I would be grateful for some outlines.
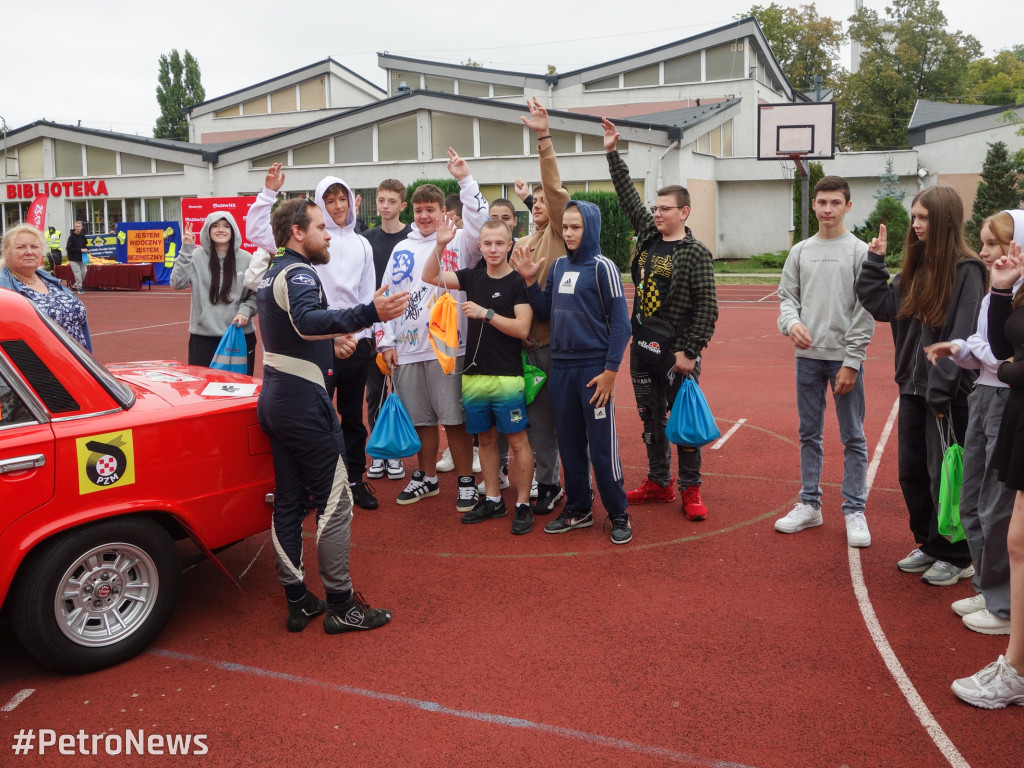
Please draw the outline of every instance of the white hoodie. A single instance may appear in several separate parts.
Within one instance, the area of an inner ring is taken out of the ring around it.
[[[330,260],[327,264],[314,266],[321,280],[330,309],[346,309],[363,304],[372,303],[376,286],[372,250],[365,238],[355,232],[356,215],[355,198],[349,186],[339,178],[328,175],[318,184],[314,200],[323,214],[331,240],[329,244]],[[271,226],[270,210],[277,198],[277,193],[265,188],[251,207],[247,219],[246,234],[249,241],[273,253],[277,250]],[[328,214],[323,201],[324,191],[333,184],[341,184],[349,200],[347,220],[344,227],[339,227]],[[372,337],[372,329],[365,329],[354,335],[359,339]]]
[[[384,333],[378,345],[379,350],[393,348],[397,350],[399,364],[403,364],[437,359],[435,351],[429,341],[429,317],[434,301],[446,290],[423,282],[420,277],[426,258],[435,258],[436,233],[423,236],[414,222],[410,235],[395,247],[380,285],[390,287],[392,292],[409,290],[410,301],[406,312],[399,318],[383,323]],[[488,205],[479,192],[478,185],[470,175],[459,181],[463,228],[457,231],[454,238],[444,251],[442,270],[453,271],[474,266],[482,257],[479,248],[480,230],[489,217]],[[459,355],[465,354],[467,320],[459,308]],[[465,292],[452,290],[451,294],[460,304],[466,300]]]

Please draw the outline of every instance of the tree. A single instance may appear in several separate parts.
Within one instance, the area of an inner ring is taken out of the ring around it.
[[[794,213],[793,222],[795,243],[802,235],[802,222],[804,212],[802,206],[801,175],[797,168],[793,180],[793,207]],[[823,165],[819,162],[809,162],[809,178],[808,182],[809,198],[807,202],[808,208],[812,204],[815,185],[824,176]],[[815,235],[818,230],[818,221],[814,215],[810,215],[808,219],[808,237]]]
[[[462,61],[462,65],[467,67],[474,68],[482,68],[482,64],[480,62],[476,61],[470,58],[463,62]]]
[[[901,187],[898,174],[894,172],[894,162],[891,155],[886,158],[884,171],[880,178],[882,182],[882,186],[875,191],[874,197],[877,201],[887,197],[901,202],[905,199],[906,191]]]
[[[983,220],[993,214],[1003,210],[1018,208],[1024,195],[1024,172],[1019,157],[1010,155],[1005,143],[998,141],[990,144],[983,166],[970,220],[966,223],[965,228],[969,243],[976,250],[980,250],[980,230]]]
[[[983,58],[972,61],[968,66],[968,76],[967,102],[997,106],[1017,104],[1024,96],[1024,62],[1014,49],[1000,51],[994,58]],[[1017,46],[1023,53],[1024,46]]]
[[[910,226],[909,216],[901,201],[889,196],[879,198],[874,209],[862,227],[854,227],[853,233],[858,239],[868,242],[879,235],[880,224],[885,224],[887,229],[887,248],[886,263],[891,267],[897,267],[902,264],[903,254],[906,243],[906,236]]]
[[[201,72],[197,61],[187,49],[183,59],[175,48],[171,50],[170,55],[162,54],[159,59],[158,86],[156,90],[157,100],[160,106],[161,114],[154,127],[154,137],[159,138],[189,141],[188,123],[184,113],[185,107],[205,101],[205,91],[201,83]]]
[[[557,70],[556,66],[552,64],[548,64],[546,74],[547,76],[551,76],[557,74]]]
[[[843,100],[839,104],[838,124],[841,144],[855,149],[874,148],[901,148],[907,146],[908,124],[917,99],[957,99],[965,93],[968,63],[980,55],[981,47],[977,39],[960,31],[947,31],[947,19],[939,7],[938,0],[892,0],[892,5],[886,9],[890,19],[882,20],[874,10],[863,8],[850,18],[849,36],[861,44],[862,55],[858,71],[850,74]]]
[[[802,5],[799,9],[782,7],[773,1],[769,6],[754,5],[747,13],[739,14],[735,18],[755,16],[771,49],[790,83],[797,91],[811,92],[815,89],[814,75],[822,75],[824,87],[835,87],[840,69],[839,58],[840,47],[845,40],[841,21],[819,16],[814,5]]]

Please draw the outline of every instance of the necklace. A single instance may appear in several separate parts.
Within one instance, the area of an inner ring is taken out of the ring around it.
[[[28,287],[30,287],[36,283],[41,282],[37,274],[33,273],[32,277],[30,279],[26,279],[17,273],[12,270],[11,271],[12,276],[19,282]]]

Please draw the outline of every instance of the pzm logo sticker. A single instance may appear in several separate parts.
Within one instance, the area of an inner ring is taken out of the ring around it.
[[[662,350],[661,351],[660,344],[656,341],[649,342],[645,340],[639,340],[637,343],[639,347],[643,348],[652,353],[660,355]]]
[[[134,453],[132,433],[129,429],[125,431],[109,433],[76,439],[79,471],[79,491],[83,494],[134,483]]]

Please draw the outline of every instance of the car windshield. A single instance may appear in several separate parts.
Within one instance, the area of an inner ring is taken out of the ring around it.
[[[89,372],[119,404],[123,409],[130,409],[135,403],[135,395],[128,386],[116,378],[83,347],[68,334],[61,326],[32,303],[33,307],[42,320],[67,349],[69,349]]]

